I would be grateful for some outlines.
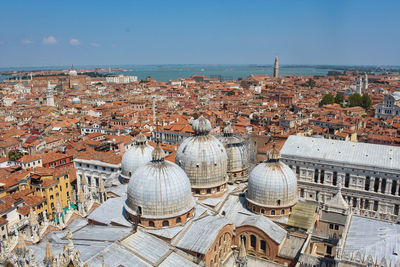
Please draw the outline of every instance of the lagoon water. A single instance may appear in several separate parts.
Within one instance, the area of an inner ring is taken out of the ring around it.
[[[145,79],[149,76],[159,81],[167,81],[182,78],[186,78],[195,75],[202,75],[213,78],[219,78],[223,80],[229,80],[241,78],[245,78],[253,74],[264,74],[273,75],[273,65],[129,65],[107,66],[81,66],[77,65],[75,69],[86,68],[118,68],[128,69],[131,71],[121,72],[117,72],[126,75],[131,75],[138,76],[138,79]],[[307,66],[285,65],[280,65],[279,74],[282,77],[289,75],[307,76],[326,75],[329,70],[334,70],[332,68],[321,66]],[[44,69],[69,69],[69,66],[62,66],[58,67],[43,67],[9,68],[0,68],[0,72],[5,71],[22,71],[20,70],[30,71]],[[0,76],[0,80],[6,79],[10,76]]]

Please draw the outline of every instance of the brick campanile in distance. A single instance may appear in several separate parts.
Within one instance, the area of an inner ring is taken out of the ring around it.
[[[274,68],[274,72],[273,77],[275,78],[279,78],[279,67],[278,56],[275,57]]]

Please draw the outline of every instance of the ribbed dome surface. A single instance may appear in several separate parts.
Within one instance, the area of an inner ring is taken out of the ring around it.
[[[297,190],[297,178],[293,171],[285,164],[282,162],[279,161],[275,162],[265,162],[261,163],[254,168],[250,174],[248,181],[248,185],[247,198],[256,204],[267,207],[286,207],[294,205],[298,201]]]
[[[249,159],[248,150],[246,145],[244,141],[241,137],[234,135],[232,127],[229,125],[224,128],[224,136],[220,138],[221,141],[224,145],[227,153],[228,159],[228,172],[235,172],[243,170],[248,167]]]
[[[193,208],[195,204],[191,191],[190,183],[188,178],[184,171],[178,166],[172,162],[161,160],[163,161],[152,161],[137,169],[131,178],[128,186],[127,195],[127,200],[126,204],[128,209],[135,214],[139,207],[144,218],[167,218],[181,215],[187,212]]]
[[[143,145],[136,144],[127,151],[124,154],[122,158],[121,167],[121,176],[125,178],[125,179],[129,179],[130,177],[138,167],[142,166],[147,163],[151,161],[152,157],[152,153],[154,149],[153,147],[145,143],[141,144]]]
[[[207,134],[208,135],[202,135],[190,137],[185,139],[180,146],[177,152],[176,163],[184,169],[190,180],[192,187],[201,188],[205,188],[222,185],[226,182],[227,172],[227,156],[226,151],[222,143],[215,137]]]

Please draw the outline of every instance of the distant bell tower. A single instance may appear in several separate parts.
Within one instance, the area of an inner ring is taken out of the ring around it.
[[[368,76],[366,72],[364,76],[363,86],[363,90],[367,90],[368,88]]]
[[[274,68],[274,75],[273,73],[274,78],[279,78],[279,67],[278,56],[275,57]]]
[[[47,106],[51,106],[54,107],[55,105],[54,101],[53,88],[54,88],[50,83],[49,81],[48,84],[46,92],[46,102]]]

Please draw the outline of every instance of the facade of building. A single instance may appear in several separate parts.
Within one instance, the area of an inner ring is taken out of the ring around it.
[[[393,118],[393,116],[397,116],[400,115],[400,92],[394,92],[392,95],[388,94],[384,95],[383,102],[382,104],[378,104],[376,107],[375,112],[375,117],[380,118],[386,119],[389,118]]]
[[[343,184],[342,195],[351,207],[359,209],[361,213],[371,217],[394,221],[398,221],[400,197],[400,148],[396,147],[363,143],[357,143],[326,139],[297,136],[290,136],[281,150],[283,161],[290,166],[297,176],[300,197],[310,200],[326,203],[336,193],[336,189],[339,182]]]
[[[137,82],[138,81],[137,76],[129,76],[119,75],[117,76],[110,76],[106,77],[106,82],[111,83],[124,84],[128,83]]]

